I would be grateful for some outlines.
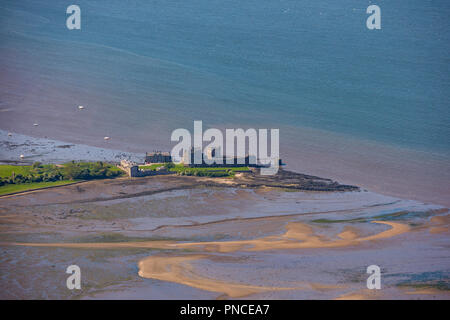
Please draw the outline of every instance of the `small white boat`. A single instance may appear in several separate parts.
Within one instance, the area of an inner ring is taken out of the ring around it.
[[[37,123],[32,124],[35,126],[36,126],[40,125]]]
[[[107,136],[106,137],[105,135],[104,140],[109,140],[111,138]]]
[[[78,106],[78,109],[82,110],[83,108],[84,110],[84,106]]]
[[[8,133],[8,136],[11,137],[12,135],[12,133]]]
[[[20,158],[23,159],[24,157],[23,153],[22,155],[21,153]]]

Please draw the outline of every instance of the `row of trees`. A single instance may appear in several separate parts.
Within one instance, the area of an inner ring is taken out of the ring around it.
[[[62,166],[50,165],[43,165],[39,162],[35,162],[26,173],[20,174],[15,174],[14,172],[8,177],[4,177],[0,178],[0,185],[11,184],[16,184],[36,182],[48,182],[62,180],[76,180],[80,179],[84,180],[95,179],[113,178],[123,174],[117,167],[100,161],[98,162],[75,162],[73,161]]]
[[[94,179],[115,178],[123,173],[116,167],[112,165],[99,161],[100,162],[79,162],[81,163],[72,162],[64,165],[62,171],[65,178],[70,180],[81,179],[85,180]]]

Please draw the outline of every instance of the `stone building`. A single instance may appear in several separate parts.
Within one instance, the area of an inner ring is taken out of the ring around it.
[[[247,155],[244,157],[239,158],[239,157],[228,158],[222,154],[222,150],[219,148],[215,148],[207,149],[205,154],[201,152],[203,151],[199,148],[191,148],[190,151],[185,151],[182,159],[182,163],[186,166],[193,167],[239,167],[243,166],[254,167],[260,167],[262,166],[257,164],[257,158]],[[222,163],[212,163],[213,159],[222,159]],[[201,158],[201,163],[195,164],[195,157]]]
[[[164,152],[156,151],[158,152],[153,152],[149,153],[149,152],[146,153],[145,162],[146,164],[155,163],[163,163],[172,162],[172,158],[169,152]]]
[[[171,172],[166,168],[163,166],[159,167],[154,170],[144,170],[140,169],[138,165],[136,163],[126,160],[122,160],[119,165],[119,169],[120,168],[126,172],[129,177],[141,177],[158,175],[162,175],[175,174],[175,172]]]

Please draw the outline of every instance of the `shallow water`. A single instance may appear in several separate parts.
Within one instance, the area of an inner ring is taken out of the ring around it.
[[[370,31],[365,27],[366,5],[356,0],[334,2],[285,0],[276,2],[267,0],[241,1],[127,1],[96,2],[79,0],[83,19],[81,31],[68,31],[64,25],[66,4],[56,1],[7,1],[2,2],[0,16],[0,127],[5,130],[80,144],[141,153],[155,149],[170,150],[173,145],[169,140],[172,130],[180,127],[192,130],[193,120],[204,120],[204,127],[235,127],[280,128],[282,157],[291,169],[336,179],[395,196],[449,205],[449,90],[450,76],[448,58],[450,34],[446,23],[450,8],[445,0],[426,2],[420,0],[404,2],[377,1],[382,10],[382,30]],[[104,142],[103,136],[111,136],[111,141]],[[77,105],[85,105],[81,113]]]
[[[450,260],[448,253],[448,209],[366,192],[325,193],[281,192],[277,190],[218,188],[185,190],[141,197],[89,203],[44,204],[41,196],[34,205],[21,201],[22,206],[17,206],[18,199],[10,198],[0,203],[1,235],[1,285],[10,289],[2,292],[2,298],[56,298],[95,299],[102,298],[177,299],[252,298],[333,299],[350,295],[361,298],[449,298]],[[76,293],[66,289],[64,268],[71,264],[79,265],[83,273],[82,290]],[[372,264],[379,265],[382,270],[382,290],[366,290],[366,267]],[[64,198],[56,191],[51,191],[53,202]],[[29,244],[10,246],[13,242]]]

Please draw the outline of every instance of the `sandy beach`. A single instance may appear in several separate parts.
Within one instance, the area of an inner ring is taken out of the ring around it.
[[[6,131],[0,129],[0,163],[9,163],[25,165],[38,161],[46,163],[62,163],[72,161],[114,161],[118,162],[123,159],[134,161],[141,161],[145,153],[138,153],[124,152],[113,148],[104,140],[104,148],[80,144],[76,144],[44,138],[39,138]],[[20,155],[25,155],[21,159]]]
[[[290,191],[279,188],[238,188],[229,184],[209,186],[210,182],[191,177],[161,176],[133,179],[120,179],[89,182],[0,199],[1,286],[9,289],[2,292],[2,298],[109,299],[246,299],[446,299],[450,298],[448,242],[450,216],[447,208],[388,197],[365,191],[321,192]],[[65,288],[65,268],[71,264],[78,264],[83,272],[82,290],[74,292]],[[382,290],[367,290],[366,285],[366,267],[372,264],[379,265],[382,270]]]

